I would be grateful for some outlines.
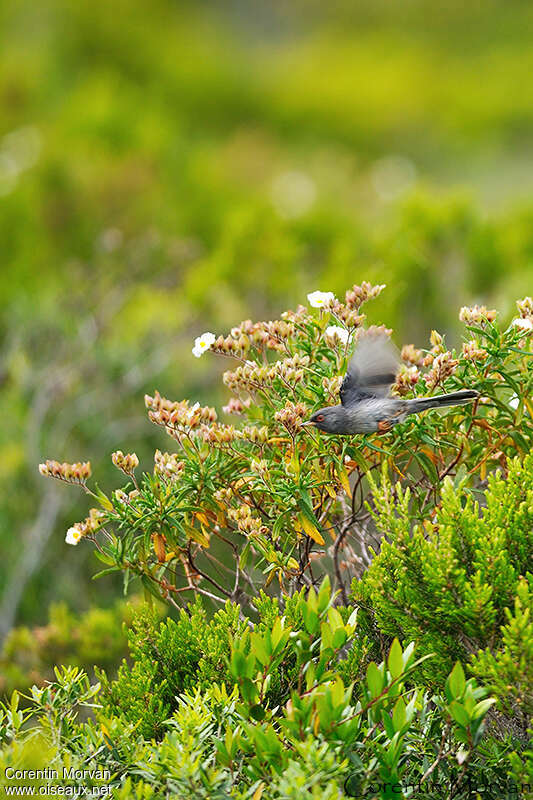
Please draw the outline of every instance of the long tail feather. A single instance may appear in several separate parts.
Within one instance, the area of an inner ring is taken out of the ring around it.
[[[473,401],[479,397],[479,392],[472,390],[462,390],[450,393],[427,398],[410,400],[408,406],[408,414],[417,413],[427,409],[466,404]]]

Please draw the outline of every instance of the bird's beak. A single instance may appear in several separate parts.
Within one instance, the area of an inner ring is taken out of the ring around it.
[[[301,427],[308,426],[315,426],[315,422],[313,420],[309,420],[301,423]]]

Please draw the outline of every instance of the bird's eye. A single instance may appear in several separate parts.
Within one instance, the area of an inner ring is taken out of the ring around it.
[[[316,417],[316,421],[321,422],[324,420],[324,416],[323,414],[320,414]]]

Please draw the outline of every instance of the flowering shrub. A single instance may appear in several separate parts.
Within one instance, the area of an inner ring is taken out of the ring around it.
[[[223,381],[231,392],[221,420],[214,407],[167,399],[158,392],[146,397],[149,419],[173,440],[172,451],[156,450],[153,470],[140,476],[137,455],[116,451],[111,459],[127,481],[107,494],[91,482],[90,464],[43,463],[40,472],[81,487],[95,502],[86,519],[68,529],[67,542],[92,541],[106,572],[123,572],[125,589],[136,576],[148,592],[180,608],[176,618],[160,622],[149,607],[135,615],[129,637],[131,661],[123,663],[115,679],[99,671],[100,685],[93,687],[77,669],[59,670],[49,687],[31,689],[22,711],[17,693],[2,709],[0,733],[6,745],[4,763],[27,753],[37,735],[53,747],[53,764],[91,764],[109,770],[116,798],[164,796],[289,800],[306,797],[410,796],[417,785],[431,798],[471,796],[471,784],[514,793],[533,771],[527,741],[531,709],[531,543],[533,409],[532,405],[531,298],[518,302],[518,319],[504,329],[493,310],[477,307],[460,310],[469,336],[458,350],[448,350],[443,336],[433,330],[428,348],[405,345],[393,392],[408,397],[466,388],[480,392],[475,403],[413,417],[384,436],[324,436],[302,424],[319,407],[337,402],[341,379],[365,323],[363,305],[383,289],[364,284],[347,292],[343,302],[326,292],[310,293],[311,312],[301,307],[269,322],[244,321],[227,336],[201,336],[194,351],[233,359]],[[77,722],[77,709],[90,706],[95,719]],[[209,616],[203,598],[222,607]]]
[[[460,309],[469,336],[459,351],[447,349],[443,336],[433,330],[427,350],[406,344],[393,390],[403,396],[417,396],[469,387],[481,393],[476,403],[410,419],[385,436],[324,436],[301,425],[317,407],[338,403],[339,385],[365,321],[363,306],[385,288],[364,283],[349,290],[341,302],[330,292],[311,292],[308,297],[311,308],[284,312],[279,320],[254,323],[246,319],[226,336],[202,335],[192,350],[197,357],[206,351],[233,361],[222,380],[231,392],[222,421],[214,408],[185,400],[171,401],[157,392],[145,398],[149,419],[171,437],[177,452],[156,451],[154,469],[136,478],[137,455],[114,452],[113,462],[129,480],[127,484],[107,494],[89,485],[90,465],[47,462],[40,466],[41,473],[81,486],[98,504],[84,521],[69,528],[67,542],[92,541],[105,568],[100,574],[122,570],[126,588],[133,577],[139,577],[146,590],[180,608],[196,593],[222,604],[229,598],[246,608],[259,589],[275,580],[279,589],[290,593],[315,583],[324,574],[330,574],[345,603],[352,578],[361,576],[387,527],[377,524],[384,465],[395,478],[398,496],[408,488],[409,518],[431,525],[445,479],[460,476],[467,487],[480,487],[495,466],[507,471],[507,458],[527,454],[533,442],[533,361],[529,350],[533,321],[533,302],[530,297],[518,302],[519,315],[507,329],[499,325],[496,312],[482,307]]]

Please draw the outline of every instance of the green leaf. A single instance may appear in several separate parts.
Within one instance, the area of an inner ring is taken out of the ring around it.
[[[265,642],[259,634],[253,632],[251,635],[251,651],[262,666],[266,666],[270,660],[270,655],[267,651]]]
[[[243,653],[238,649],[234,649],[231,656],[230,666],[232,675],[237,678],[246,676],[246,671],[247,663],[246,659]]]
[[[461,663],[457,661],[447,681],[451,692],[452,698],[456,699],[462,696],[464,692],[466,683],[463,669]]]
[[[462,704],[455,700],[450,704],[449,709],[452,717],[461,727],[467,728],[470,724],[471,719],[466,710]]]
[[[348,452],[350,456],[357,464],[364,473],[368,473],[370,466],[364,457],[361,451],[357,448],[350,448]]]
[[[271,640],[273,652],[277,651],[279,645],[284,637],[284,630],[281,619],[278,616],[272,628],[271,635]]]
[[[394,728],[396,732],[401,731],[404,726],[406,722],[406,709],[405,702],[401,696],[397,701],[394,707],[392,718]]]
[[[92,580],[96,580],[98,578],[118,571],[119,572],[121,571],[121,567],[117,566],[107,568],[96,573],[92,576]]]
[[[261,721],[265,718],[266,714],[264,707],[260,704],[256,704],[251,706],[249,712],[251,717],[257,721]]]
[[[109,511],[114,511],[114,507],[112,502],[98,486],[99,485],[95,484],[96,494],[98,501],[102,507]]]
[[[374,661],[368,665],[367,670],[366,679],[368,688],[372,697],[375,698],[381,694],[384,684],[384,676]]]
[[[393,678],[397,678],[402,674],[403,668],[403,654],[401,646],[397,638],[395,638],[391,647],[388,658],[388,668]]]
[[[330,580],[328,575],[326,575],[320,587],[318,595],[318,611],[320,614],[326,609],[331,598],[331,585]]]
[[[339,628],[344,629],[344,624],[341,616],[339,612],[336,608],[330,607],[328,610],[328,619],[332,629],[334,631]]]
[[[148,592],[155,597],[160,600],[161,598],[160,594],[156,590],[154,582],[147,576],[144,573],[141,577],[141,581],[143,585],[147,592]]]
[[[481,717],[484,717],[492,705],[493,705],[498,701],[494,698],[488,698],[477,703],[474,708],[471,715],[472,719],[477,719]]]
[[[342,628],[337,628],[334,632],[332,641],[332,645],[335,650],[340,649],[345,644],[347,637],[346,631]]]
[[[240,569],[244,569],[246,567],[248,560],[251,548],[250,542],[247,542],[240,556],[239,561],[239,565]]]
[[[110,565],[114,564],[114,559],[110,556],[97,550],[94,550],[94,554],[102,563]]]

